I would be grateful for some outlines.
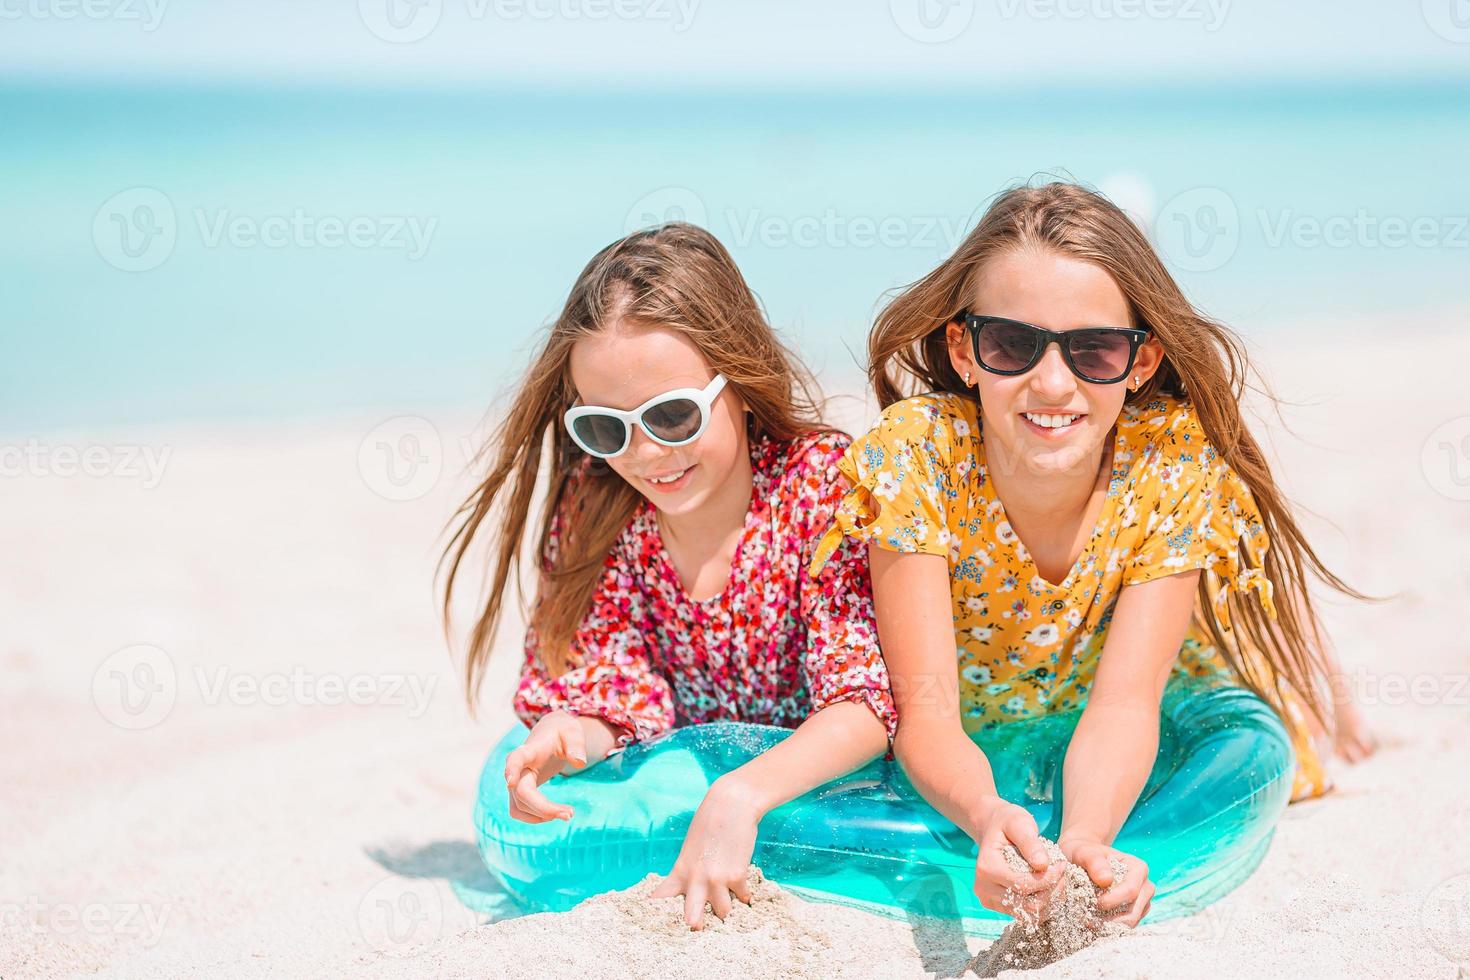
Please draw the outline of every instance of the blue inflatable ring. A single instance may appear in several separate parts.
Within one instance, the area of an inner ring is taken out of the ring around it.
[[[510,819],[503,774],[506,755],[524,741],[527,730],[518,724],[493,750],[483,772],[474,816],[481,856],[522,911],[562,911],[601,891],[630,887],[651,871],[666,875],[676,859],[693,814],[712,782],[790,735],[787,729],[740,723],[712,723],[686,727],[622,751],[585,771],[547,784],[547,795],[576,809],[573,820],[531,825]],[[1288,735],[1274,712],[1254,695],[1237,687],[1180,679],[1171,682],[1163,700],[1159,752],[1152,774],[1114,845],[1148,863],[1156,890],[1149,922],[1194,913],[1242,883],[1262,860],[1292,789],[1295,759]],[[781,886],[810,899],[840,903],[895,917],[925,915],[957,920],[970,935],[996,937],[1010,919],[981,907],[972,890],[977,848],[972,840],[924,801],[892,761],[878,761],[770,812],[761,823],[753,862]],[[1031,811],[1044,835],[1055,838],[1060,827],[1063,754],[1081,711],[1005,723],[973,736],[990,760],[1001,796]]]

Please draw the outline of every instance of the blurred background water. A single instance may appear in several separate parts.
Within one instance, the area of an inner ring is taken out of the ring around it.
[[[721,74],[694,71],[701,50],[719,50],[720,9],[645,51],[673,51],[662,75],[623,71],[623,51],[598,49],[588,26],[566,12],[540,36],[544,56],[533,72],[499,35],[499,75],[472,71],[474,46],[451,40],[460,69],[402,84],[402,72],[349,58],[324,41],[351,30],[359,42],[432,60],[431,38],[405,45],[363,0],[357,21],[301,29],[321,43],[321,71],[302,40],[286,71],[210,70],[208,42],[230,29],[190,7],[163,9],[158,28],[108,48],[82,28],[118,32],[118,24],[65,24],[32,1],[9,8],[8,67],[0,86],[0,431],[32,433],[58,427],[312,416],[486,404],[514,376],[590,254],[632,228],[678,216],[707,226],[729,246],[775,322],[823,374],[855,371],[880,294],[919,277],[955,246],[991,197],[1007,186],[1054,173],[1106,191],[1146,224],[1192,298],[1248,334],[1352,320],[1408,331],[1419,312],[1462,305],[1470,262],[1470,75],[1461,70],[1470,48],[1418,10],[1397,14],[1416,34],[1387,53],[1396,70],[1360,76],[1316,42],[1280,47],[1265,68],[1235,72],[1227,48],[1210,71],[1179,68],[1179,51],[1142,36],[1133,51],[1159,57],[1075,84],[1065,74],[1018,66],[997,33],[916,41],[899,3],[878,6],[890,54],[855,49],[842,70],[778,78],[727,57]],[[1115,28],[1092,0],[1091,23],[1025,21],[1075,55],[1080,31]],[[1248,14],[1237,11],[1217,32],[1256,56]],[[840,12],[831,11],[839,36],[820,48],[819,69],[843,46]],[[323,9],[269,4],[281,18]]]

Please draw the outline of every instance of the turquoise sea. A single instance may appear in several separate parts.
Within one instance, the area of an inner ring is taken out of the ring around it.
[[[485,404],[514,375],[586,258],[630,227],[675,216],[703,222],[729,245],[772,317],[821,371],[854,365],[879,295],[920,275],[950,250],[993,193],[1042,173],[1065,174],[1103,188],[1146,220],[1195,301],[1250,334],[1304,319],[1379,317],[1395,334],[1412,329],[1402,311],[1464,304],[1470,261],[1470,85],[1432,83],[987,92],[982,74],[968,91],[938,97],[891,93],[567,92],[31,85],[0,89],[0,429],[31,433],[59,427],[316,416]]]

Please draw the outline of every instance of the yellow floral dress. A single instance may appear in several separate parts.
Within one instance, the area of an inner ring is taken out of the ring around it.
[[[853,485],[838,506],[833,523],[818,545],[810,569],[814,575],[846,534],[894,551],[944,555],[949,560],[963,723],[968,732],[1009,720],[1072,709],[1086,704],[1117,597],[1125,586],[1199,568],[1208,576],[1217,617],[1228,628],[1226,600],[1231,591],[1253,590],[1272,616],[1272,584],[1259,569],[1269,541],[1248,487],[1209,443],[1189,402],[1163,395],[1124,409],[1114,430],[1112,467],[1105,501],[1093,534],[1064,580],[1057,585],[1042,578],[1009,522],[988,475],[977,400],[950,393],[932,393],[891,404],[873,430],[849,446],[837,466]],[[1320,747],[1313,743],[1302,705],[1287,692],[1287,719],[1299,762],[1292,799],[1321,795],[1329,788]],[[1198,676],[1235,676],[1196,615],[1183,642],[1175,670]]]

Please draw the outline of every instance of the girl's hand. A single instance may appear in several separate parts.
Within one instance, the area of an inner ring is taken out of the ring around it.
[[[539,786],[562,770],[567,763],[580,768],[587,764],[584,732],[577,717],[563,711],[555,711],[544,716],[535,724],[524,743],[509,754],[506,762],[505,777],[509,795],[509,812],[514,819],[529,823],[543,823],[553,819],[571,820],[573,813],[572,807],[553,803],[541,793]]]
[[[725,776],[712,785],[694,816],[677,860],[669,875],[651,894],[655,898],[685,895],[685,921],[692,930],[703,929],[706,903],[711,906],[716,916],[722,920],[730,913],[733,897],[749,905],[751,900],[747,874],[755,843],[761,812],[751,801],[752,794],[741,790],[738,783]]]
[[[978,853],[974,890],[984,908],[1014,917],[1021,910],[1038,922],[1044,919],[1050,894],[1060,880],[1065,867],[1063,862],[1052,862],[1044,846],[1034,817],[1022,807],[995,797],[979,822]],[[1012,867],[1006,857],[1007,845],[1013,845],[1030,867],[1020,872]]]
[[[1091,838],[1078,836],[1069,837],[1064,834],[1058,842],[1059,847],[1070,862],[1082,868],[1099,891],[1096,906],[1106,921],[1124,924],[1130,928],[1136,927],[1149,910],[1156,886],[1148,879],[1148,867],[1143,861]],[[1123,863],[1125,870],[1121,877],[1115,879],[1111,865],[1114,858]]]

